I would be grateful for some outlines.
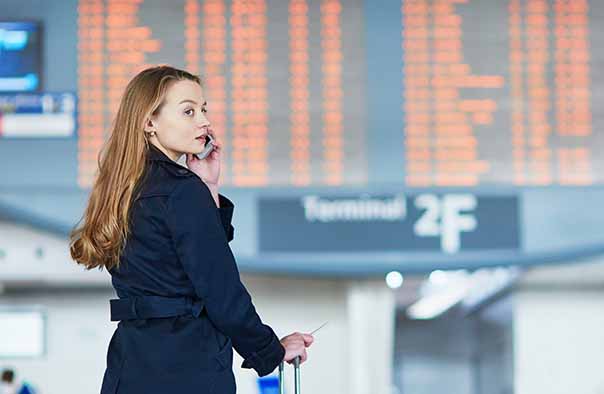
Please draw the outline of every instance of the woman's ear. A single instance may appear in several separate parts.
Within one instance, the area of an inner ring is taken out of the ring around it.
[[[155,123],[151,118],[147,118],[147,119],[144,126],[144,131],[148,133],[157,131],[155,124]]]

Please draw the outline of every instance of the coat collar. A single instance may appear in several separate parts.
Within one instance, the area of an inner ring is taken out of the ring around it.
[[[148,156],[147,156],[150,161],[162,161],[178,165],[178,163],[177,163],[169,157],[162,151],[153,144],[149,142]]]
[[[150,142],[147,155],[147,160],[149,164],[153,162],[164,162],[170,164],[167,166],[162,166],[172,174],[180,177],[185,176],[191,176],[196,174],[184,166],[173,160],[169,157],[162,151]]]

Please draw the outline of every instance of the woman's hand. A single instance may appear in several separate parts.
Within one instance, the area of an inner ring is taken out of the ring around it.
[[[300,356],[300,363],[302,364],[307,360],[308,356],[306,349],[308,347],[310,347],[314,340],[314,338],[312,335],[295,332],[281,339],[280,342],[285,349],[285,353],[284,360],[290,364],[292,364],[294,359],[298,356]]]
[[[209,131],[215,139],[213,143],[215,147],[213,151],[203,160],[198,159],[196,155],[192,154],[186,154],[186,163],[188,168],[196,174],[210,187],[217,187],[220,174],[220,164],[222,143],[215,136],[211,129]]]

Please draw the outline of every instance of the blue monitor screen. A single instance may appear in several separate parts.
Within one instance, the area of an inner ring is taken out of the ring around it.
[[[0,21],[0,92],[34,92],[39,90],[41,86],[41,31],[39,22],[21,21]]]

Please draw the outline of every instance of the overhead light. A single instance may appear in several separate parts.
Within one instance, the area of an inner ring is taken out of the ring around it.
[[[402,286],[404,279],[401,273],[397,271],[392,271],[386,275],[386,282],[389,288],[394,289],[400,288]]]
[[[407,308],[407,315],[412,319],[432,319],[439,316],[460,302],[465,296],[468,289],[466,283],[457,283],[457,284],[449,286],[445,290],[436,292],[425,296]]]
[[[503,289],[509,286],[517,279],[520,271],[515,267],[499,267],[495,268],[482,268],[470,273],[464,270],[448,271],[437,270],[432,272],[422,285],[419,291],[421,298],[407,309],[407,315],[412,319],[430,319],[435,318],[444,313],[455,305],[460,304],[462,308],[468,310],[475,307]]]
[[[468,293],[462,302],[463,306],[466,310],[470,310],[480,305],[496,294],[510,286],[517,280],[521,272],[518,267],[499,267],[489,270],[479,270],[472,275],[472,285]]]
[[[433,284],[438,286],[443,284],[447,282],[447,274],[445,271],[441,270],[435,270],[430,273],[429,277],[429,281]]]
[[[407,315],[412,319],[430,319],[435,318],[444,313],[451,308],[462,301],[467,294],[471,284],[468,273],[464,270],[449,271],[435,270],[429,275],[428,279],[421,285],[420,292],[421,298],[407,309]]]

